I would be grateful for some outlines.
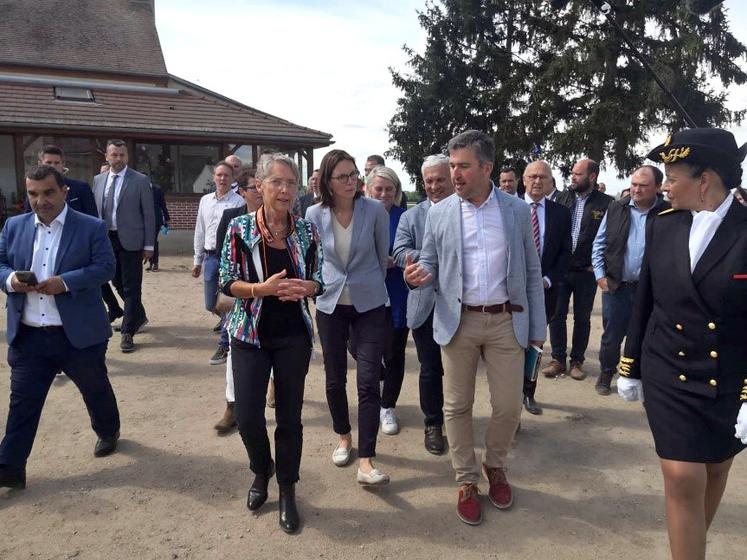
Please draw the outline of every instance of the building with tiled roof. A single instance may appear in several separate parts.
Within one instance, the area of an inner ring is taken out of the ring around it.
[[[332,144],[331,134],[304,127],[237,102],[167,73],[156,27],[153,0],[76,0],[35,0],[31,2],[4,3],[0,27],[0,139],[0,184],[7,214],[20,205],[24,190],[23,177],[25,169],[36,162],[36,154],[44,144],[58,144],[65,150],[69,177],[91,183],[103,160],[106,140],[113,137],[125,139],[129,146],[131,166],[147,175],[164,190],[177,227],[193,228],[197,201],[209,186],[197,179],[215,163],[233,152],[251,166],[264,151],[283,151],[296,158],[305,178],[313,171],[313,150]]]

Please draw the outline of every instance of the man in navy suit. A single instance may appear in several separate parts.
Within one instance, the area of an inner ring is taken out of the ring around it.
[[[557,302],[558,288],[564,280],[568,270],[572,250],[571,223],[570,211],[565,207],[548,199],[545,194],[553,182],[550,164],[544,161],[535,161],[526,166],[523,177],[523,183],[526,189],[525,200],[530,206],[533,235],[540,258],[545,298],[545,311],[548,324],[554,315]],[[523,388],[524,400],[524,408],[532,415],[542,414],[542,409],[534,400],[537,382],[525,379]]]
[[[25,488],[25,465],[31,451],[46,396],[56,374],[61,370],[72,379],[81,392],[98,439],[94,451],[96,457],[108,455],[116,449],[120,425],[116,399],[107,375],[105,355],[111,330],[99,287],[113,277],[116,264],[104,222],[71,209],[65,202],[67,190],[62,177],[52,166],[39,166],[28,173],[26,179],[27,193],[33,213],[9,218],[0,236],[0,286],[7,294],[7,322],[8,362],[11,368],[10,403],[5,435],[0,446],[0,487]]]
[[[66,201],[69,207],[79,212],[93,216],[98,217],[97,209],[92,190],[88,183],[64,177],[64,183],[68,187]],[[54,167],[62,176],[65,172],[65,157],[63,149],[54,145],[45,145],[38,155],[38,164]],[[24,211],[28,213],[32,211],[27,196],[24,201]]]

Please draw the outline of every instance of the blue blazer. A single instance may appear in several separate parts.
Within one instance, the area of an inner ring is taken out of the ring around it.
[[[362,313],[386,304],[388,297],[385,281],[390,246],[389,239],[390,222],[388,213],[381,202],[367,198],[358,198],[354,203],[352,234],[349,262],[344,266],[335,250],[332,210],[319,204],[309,207],[305,218],[315,224],[320,234],[324,256],[322,274],[325,291],[317,297],[316,304],[317,309],[329,315],[333,312],[343,288],[347,284],[355,310]]]
[[[63,229],[53,273],[62,277],[70,291],[54,296],[67,338],[75,348],[84,348],[105,342],[111,337],[112,332],[101,294],[101,285],[112,279],[115,273],[116,263],[104,222],[69,208]],[[30,270],[35,236],[34,213],[16,216],[8,219],[0,235],[0,287],[5,293],[8,276],[16,270]],[[10,346],[16,337],[21,320],[26,294],[8,292],[7,297],[7,341]]]
[[[435,342],[443,346],[449,343],[460,324],[462,309],[463,279],[463,264],[461,199],[454,194],[430,208],[427,214],[424,239],[418,262],[434,276],[435,303],[433,325]],[[508,252],[508,266],[507,287],[510,303],[523,307],[523,311],[512,313],[514,333],[519,344],[526,349],[529,340],[544,340],[546,336],[546,324],[543,287],[540,261],[533,238],[529,206],[524,200],[502,192],[493,186],[501,214]]]
[[[432,203],[427,199],[407,210],[400,218],[396,233],[393,250],[393,256],[398,266],[404,269],[406,265],[406,256],[410,256],[413,262],[418,261],[423,242],[426,218]],[[410,290],[407,299],[407,326],[413,330],[423,325],[433,311],[435,298],[433,282]]]
[[[392,323],[395,328],[403,328],[407,327],[407,311],[408,289],[403,277],[403,268],[397,262],[394,267],[388,268],[385,281],[391,307],[392,317]],[[402,207],[392,206],[389,212],[390,224],[389,233],[390,235],[389,252],[393,257],[393,249],[399,223],[405,211]]]

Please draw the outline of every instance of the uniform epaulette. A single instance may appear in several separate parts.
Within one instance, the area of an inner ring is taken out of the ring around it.
[[[658,216],[660,216],[675,212],[677,210],[674,208],[670,208],[658,213]]]

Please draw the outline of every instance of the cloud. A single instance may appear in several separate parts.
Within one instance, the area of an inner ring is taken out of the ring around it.
[[[388,67],[403,67],[407,57],[400,48],[403,42],[422,49],[424,34],[418,23],[416,9],[424,7],[421,1],[406,0],[396,3],[291,2],[287,1],[269,3],[216,1],[208,3],[159,0],[156,4],[157,25],[168,69],[172,73],[245,104],[296,123],[333,134],[336,148],[342,148],[354,155],[362,168],[364,158],[371,153],[382,153],[389,148],[386,124],[395,111],[398,92],[392,85]],[[407,177],[395,161],[390,163],[407,185]],[[317,150],[315,156],[316,165],[327,150]]]

